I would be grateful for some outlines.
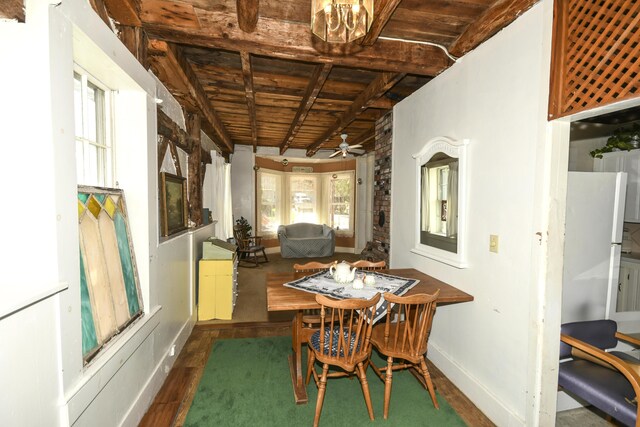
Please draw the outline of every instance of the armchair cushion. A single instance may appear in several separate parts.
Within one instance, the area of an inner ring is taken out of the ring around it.
[[[325,225],[306,223],[296,223],[298,224],[282,225],[278,227],[278,237],[280,244],[282,258],[293,258],[316,257],[333,256],[335,248],[335,232],[332,228]]]

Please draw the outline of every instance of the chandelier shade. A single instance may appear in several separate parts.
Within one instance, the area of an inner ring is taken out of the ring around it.
[[[313,33],[324,41],[332,43],[347,43],[362,37],[367,33],[373,20],[373,11],[374,0],[312,0],[311,19],[311,28]]]

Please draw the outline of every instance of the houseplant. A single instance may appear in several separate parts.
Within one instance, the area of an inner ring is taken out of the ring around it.
[[[631,150],[640,148],[640,124],[634,123],[629,127],[623,127],[616,129],[611,137],[609,137],[605,146],[594,150],[590,152],[590,155],[595,158],[603,158],[602,154],[614,151],[625,150],[629,151]]]
[[[252,227],[248,222],[248,220],[241,216],[240,218],[235,221],[237,226],[239,226],[245,239],[251,237],[251,233]]]

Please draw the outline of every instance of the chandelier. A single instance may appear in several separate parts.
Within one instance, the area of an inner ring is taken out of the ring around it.
[[[364,36],[370,28],[373,18],[373,0],[312,0],[312,4],[311,29],[314,34],[327,42],[336,43],[347,43]]]

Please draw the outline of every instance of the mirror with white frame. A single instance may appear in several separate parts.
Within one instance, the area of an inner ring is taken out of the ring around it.
[[[415,246],[411,252],[460,268],[467,267],[465,248],[466,175],[466,148],[468,140],[458,141],[445,137],[438,137],[428,141],[420,152],[412,156],[415,160],[417,197]]]

